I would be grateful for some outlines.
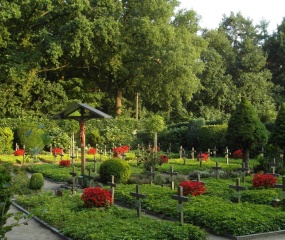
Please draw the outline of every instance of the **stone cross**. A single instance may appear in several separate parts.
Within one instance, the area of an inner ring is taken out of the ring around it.
[[[237,170],[242,172],[242,182],[245,183],[245,172],[249,170],[249,169],[250,168],[246,167],[246,163],[244,161],[242,164],[242,167],[237,169]]]
[[[224,152],[226,160],[226,163],[229,164],[229,150],[227,146]]]
[[[192,147],[191,152],[191,156],[193,161],[195,157],[195,155],[196,149],[195,151],[194,147]]]
[[[171,186],[171,190],[175,189],[174,188],[174,180],[173,176],[177,175],[178,173],[173,171],[173,166],[170,167],[170,172],[168,173],[170,176]]]
[[[187,197],[183,196],[183,187],[179,186],[178,189],[178,195],[172,195],[172,199],[177,200],[178,202],[177,206],[177,210],[179,214],[179,220],[182,225],[184,223],[183,208],[183,202],[189,202],[189,197]]]
[[[110,186],[110,190],[112,197],[112,205],[114,202],[114,196],[116,184],[114,181],[114,175],[111,175],[111,182],[106,183]]]
[[[245,190],[248,188],[246,187],[240,186],[240,180],[238,177],[236,180],[236,185],[229,185],[229,188],[235,189],[237,193],[237,202],[240,203],[240,197],[241,199],[240,192],[240,191]]]
[[[77,174],[76,174],[75,170],[75,166],[73,166],[73,170],[74,171],[70,172],[70,174],[72,177],[72,189],[71,187],[72,196],[75,192],[75,178]]]
[[[131,196],[136,197],[135,206],[137,210],[137,216],[140,217],[141,215],[141,203],[140,198],[144,198],[148,195],[142,194],[140,194],[140,186],[138,185],[136,185],[136,191],[135,193],[133,192],[130,193]]]
[[[153,182],[154,176],[156,172],[154,170],[153,172],[153,167],[150,167],[150,178],[151,176],[150,184],[154,183]]]
[[[216,179],[219,179],[219,170],[221,170],[221,167],[218,166],[218,162],[216,162],[216,166],[211,168],[215,171],[216,175]]]
[[[269,165],[272,169],[272,173],[275,177],[276,174],[275,173],[276,167],[278,166],[278,162],[277,164],[275,158],[273,158],[273,162],[269,162]]]
[[[213,156],[216,157],[216,154],[218,150],[215,145],[214,148],[212,150]]]
[[[281,188],[282,190],[282,208],[284,212],[285,208],[285,176],[283,176],[282,179],[282,184],[275,184],[276,189],[277,188]]]

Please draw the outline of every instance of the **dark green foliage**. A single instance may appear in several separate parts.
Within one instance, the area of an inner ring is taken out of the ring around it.
[[[111,176],[114,175],[114,178],[115,182],[120,183],[126,183],[130,177],[131,171],[130,167],[128,163],[121,159],[110,159],[105,161],[101,164],[99,171],[100,177],[100,179],[104,182],[112,181],[111,180]]]
[[[194,147],[196,148],[200,146],[199,132],[201,129],[205,124],[205,119],[201,118],[197,119],[194,119],[190,120],[188,127],[187,140],[188,146],[190,147]]]
[[[11,153],[12,149],[13,139],[14,138],[12,130],[8,127],[0,127],[0,153]]]
[[[169,145],[170,144],[171,144],[171,148],[173,152],[179,152],[180,146],[184,146],[182,147],[185,148],[187,147],[187,132],[188,128],[184,126],[181,127],[173,128],[171,128],[166,130],[158,134],[158,141],[162,147],[162,150],[166,151],[168,149]]]
[[[281,106],[279,110],[278,114],[274,123],[273,130],[272,130],[270,138],[270,142],[275,144],[279,146],[281,149],[285,149],[285,101]]]
[[[36,190],[40,190],[44,185],[44,178],[42,173],[33,173],[31,177],[29,187],[32,189]]]
[[[15,131],[15,135],[14,139],[15,141],[22,149],[25,144],[25,148],[27,152],[30,149],[37,148],[41,149],[45,146],[44,145],[41,135],[45,133],[44,132],[42,129],[38,128],[38,125],[33,124],[29,124],[23,123],[17,127]]]
[[[201,149],[206,150],[209,148],[213,148],[216,146],[217,149],[224,149],[226,145],[225,138],[225,134],[227,130],[227,125],[207,125],[202,127],[198,134],[198,137],[200,141],[200,145]]]
[[[257,204],[272,205],[272,200],[278,198],[279,198],[279,191],[275,189],[261,189],[253,191],[251,190],[246,190],[242,192],[241,197],[241,201],[243,202],[247,202]]]
[[[226,139],[228,144],[233,148],[239,149],[243,149],[243,157],[244,161],[247,161],[249,157],[249,149],[260,148],[266,144],[268,139],[268,135],[267,131],[265,127],[260,120],[252,105],[247,99],[243,98],[240,103],[232,114],[228,124],[228,128],[226,134]]]

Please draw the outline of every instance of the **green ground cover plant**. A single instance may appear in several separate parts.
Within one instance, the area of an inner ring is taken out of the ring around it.
[[[135,211],[121,208],[113,205],[107,209],[97,208],[85,208],[81,199],[81,194],[70,195],[70,192],[64,192],[62,197],[54,196],[52,192],[47,192],[40,195],[34,195],[29,197],[23,196],[18,198],[17,201],[21,206],[23,206],[36,216],[57,228],[64,234],[75,240],[118,239],[177,239],[206,240],[207,233],[199,228],[190,224],[186,224],[182,226],[178,223],[159,220],[147,217],[144,215],[140,218],[137,217]]]

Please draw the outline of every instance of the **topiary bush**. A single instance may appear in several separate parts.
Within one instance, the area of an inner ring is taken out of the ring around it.
[[[101,181],[106,182],[111,181],[111,175],[114,175],[115,182],[120,183],[127,183],[127,182],[130,177],[131,172],[129,164],[123,160],[119,159],[111,159],[104,161],[101,165],[99,171]]]
[[[12,150],[13,138],[14,138],[12,130],[8,127],[0,127],[0,152],[1,154],[6,153],[10,153]]]
[[[33,173],[30,179],[29,187],[34,190],[40,190],[44,185],[44,178],[42,173]]]

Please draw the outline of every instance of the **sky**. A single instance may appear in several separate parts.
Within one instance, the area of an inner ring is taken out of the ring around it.
[[[200,24],[201,28],[216,29],[222,20],[223,14],[229,16],[231,12],[237,13],[240,12],[246,18],[250,18],[253,22],[254,25],[258,24],[263,19],[269,22],[268,30],[269,34],[270,34],[277,29],[277,25],[281,24],[283,17],[285,17],[285,0],[179,0],[180,4],[180,8],[184,8],[190,10],[194,10],[197,14],[201,16]]]

